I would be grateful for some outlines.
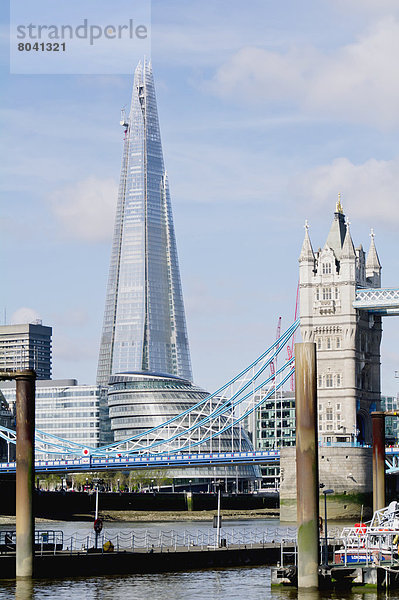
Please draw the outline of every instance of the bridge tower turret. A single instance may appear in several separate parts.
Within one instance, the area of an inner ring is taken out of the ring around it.
[[[303,341],[315,341],[317,349],[319,419],[319,440],[325,443],[350,442],[357,441],[371,443],[371,423],[370,412],[378,408],[380,397],[380,362],[381,318],[353,308],[356,288],[381,287],[381,268],[372,233],[370,249],[366,260],[362,245],[355,249],[348,224],[345,220],[340,198],[337,203],[331,228],[323,248],[313,253],[307,225],[299,262],[300,308],[301,330]]]
[[[376,248],[374,240],[375,236],[373,229],[371,229],[370,238],[371,236],[371,241],[369,251],[367,256],[366,265],[366,276],[369,286],[376,288],[381,287],[381,266]]]

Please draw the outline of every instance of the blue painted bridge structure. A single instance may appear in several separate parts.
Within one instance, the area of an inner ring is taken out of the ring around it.
[[[193,454],[167,454],[113,457],[107,458],[85,457],[63,460],[35,460],[35,472],[81,472],[132,469],[145,469],[202,466],[210,466],[234,464],[274,464],[279,461],[280,451],[270,451],[197,453]],[[16,466],[15,462],[9,463],[0,463],[1,472],[15,472]]]
[[[294,375],[293,337],[300,323],[298,318],[274,343],[251,364],[220,388],[180,414],[145,432],[102,447],[85,447],[78,443],[36,430],[35,443],[37,453],[52,459],[35,461],[36,472],[51,471],[90,471],[112,469],[132,469],[162,467],[207,466],[226,464],[276,463],[279,459],[279,451],[248,451],[248,439],[243,432],[242,423],[267,400],[276,397],[276,392]],[[357,289],[353,305],[356,309],[384,316],[399,315],[399,289],[389,288]],[[386,449],[387,473],[399,473],[399,449]],[[16,431],[0,426],[0,436],[9,444],[16,444]],[[221,451],[220,438],[231,432],[231,452]],[[15,470],[15,462],[0,463],[0,472],[9,472]],[[277,369],[277,357],[286,347],[288,359],[284,357],[282,366]],[[237,449],[236,439],[247,441]]]
[[[35,471],[39,473],[50,472],[89,472],[93,471],[145,469],[202,466],[209,466],[239,464],[245,464],[272,465],[278,463],[280,459],[280,450],[261,451],[234,452],[195,453],[191,454],[186,453],[131,456],[126,456],[99,458],[91,456],[71,459],[35,460]],[[399,447],[388,447],[386,451],[386,458],[387,474],[394,474],[399,472]],[[1,472],[16,472],[16,462],[2,462],[0,466]],[[338,446],[349,446],[349,444],[335,444]],[[352,446],[357,444],[350,444]]]

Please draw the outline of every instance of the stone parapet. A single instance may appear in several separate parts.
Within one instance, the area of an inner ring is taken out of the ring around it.
[[[364,508],[364,515],[370,515],[372,500],[372,449],[355,447],[319,447],[319,482],[325,485],[325,489],[334,489],[334,494],[328,495],[328,519],[360,519],[362,504]],[[280,461],[281,474],[280,497],[280,520],[285,521],[296,521],[296,447],[281,448]],[[320,514],[324,517],[324,498],[321,492],[320,499]]]

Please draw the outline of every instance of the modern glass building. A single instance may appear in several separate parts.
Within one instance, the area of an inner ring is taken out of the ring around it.
[[[123,117],[121,123],[125,129],[125,135],[119,193],[117,207],[97,376],[97,384],[107,386],[111,374],[129,371],[152,371],[166,373],[191,380],[192,376],[189,350],[168,181],[164,165],[153,77],[151,64],[145,61],[137,66],[135,73],[131,106],[128,118]]]
[[[122,114],[122,123],[125,133],[121,174],[102,334],[96,383],[101,386],[100,408],[108,398],[110,430],[105,430],[106,420],[101,428],[101,442],[120,441],[161,424],[191,407],[208,394],[192,383],[192,373],[168,181],[164,165],[153,76],[151,64],[145,61],[136,67],[130,111],[127,118]],[[187,480],[191,478],[232,477],[245,488],[245,481],[256,479],[259,469],[253,466],[225,467],[215,468],[186,469],[178,476]],[[231,433],[220,439],[220,445],[237,448],[242,435],[235,431],[231,441]]]
[[[398,445],[399,437],[399,418],[394,416],[387,416],[385,419],[385,433],[386,445]],[[395,396],[391,396],[381,395],[381,410],[384,411],[399,412],[399,393]]]
[[[7,401],[0,390],[0,425],[9,429],[15,429],[15,418],[14,414],[11,410]],[[4,439],[0,438],[0,461],[9,462],[15,459],[15,445],[5,441]]]
[[[250,437],[255,449],[264,450],[276,450],[288,446],[295,446],[296,440],[295,409],[295,393],[291,391],[285,391],[279,390],[265,401],[247,420],[246,425]],[[262,486],[275,488],[279,487],[280,470],[280,466],[267,466],[261,467],[262,477]],[[260,401],[265,392],[260,391],[256,397],[256,401]]]
[[[75,379],[67,379],[63,380],[36,381],[36,408],[35,412],[36,428],[64,439],[73,441],[89,447],[98,447],[100,438],[100,402],[99,398],[100,388],[94,385],[79,385]],[[15,381],[1,381],[0,386],[1,391],[11,408],[15,406],[16,392]],[[50,456],[36,451],[36,459],[46,459]]]
[[[151,444],[155,439],[159,442],[166,437],[174,434],[173,423],[169,427],[164,427],[161,434],[155,431],[151,433],[151,429],[163,424],[171,418],[191,409],[199,402],[208,396],[207,392],[189,381],[178,377],[160,373],[144,372],[114,374],[110,377],[108,397],[111,425],[116,443],[132,436],[139,436],[149,431],[144,438],[145,445]],[[171,470],[174,480],[191,480],[197,484],[208,485],[216,478],[225,480],[226,490],[239,492],[254,486],[253,482],[260,477],[259,467],[250,465],[228,466],[213,467],[193,467]],[[230,428],[216,438],[201,445],[200,452],[210,452],[252,451],[252,445],[245,431],[236,425],[232,434]],[[184,430],[193,425],[200,415],[196,409],[185,416],[179,423],[179,431]],[[168,453],[179,450],[178,442],[168,442]],[[227,424],[225,417],[219,417],[220,428]],[[183,438],[183,442],[190,448],[189,437]],[[188,451],[194,453],[200,451],[194,446]],[[192,437],[197,440],[197,432]]]

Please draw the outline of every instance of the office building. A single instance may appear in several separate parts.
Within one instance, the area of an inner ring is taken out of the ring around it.
[[[9,429],[15,430],[15,418],[14,414],[10,408],[8,402],[0,390],[0,425]],[[15,445],[8,442],[4,439],[0,437],[0,462],[9,462],[15,459]]]
[[[255,450],[279,450],[284,447],[295,446],[296,440],[295,411],[295,393],[291,391],[286,391],[278,390],[265,400],[263,404],[247,418],[245,425],[247,429]],[[280,470],[279,465],[261,467],[262,481],[262,487],[275,489],[279,488]],[[259,402],[264,394],[262,391],[255,395],[255,401]]]
[[[125,134],[120,184],[117,207],[97,376],[97,385],[106,386],[112,373],[148,371],[165,373],[192,380],[189,350],[168,181],[164,165],[153,77],[151,63],[145,62],[138,65],[135,72],[132,99],[129,116],[122,118]]]
[[[387,446],[397,446],[399,441],[399,417],[393,416],[386,416],[385,419],[385,438]],[[381,411],[397,412],[399,414],[399,394],[394,396],[381,395]]]
[[[172,422],[170,429],[165,427],[158,431],[153,429],[174,417],[193,407],[207,397],[208,393],[189,381],[175,376],[143,371],[135,373],[112,374],[109,384],[108,398],[111,426],[116,442],[135,436],[138,440],[141,434],[148,431],[144,438],[145,445],[149,445],[153,442],[161,443],[165,436],[172,436],[174,431]],[[253,485],[253,481],[259,477],[259,468],[249,465],[238,466],[192,467],[172,470],[174,480],[191,480],[196,484],[206,488],[215,478],[222,478],[226,483],[226,489],[233,491],[241,491]],[[222,435],[201,444],[200,452],[211,452],[252,451],[252,445],[245,432],[236,425],[232,438],[231,429],[227,429]],[[168,452],[177,452],[181,445],[187,447],[185,451],[194,453],[199,451],[195,444],[199,430],[193,436],[193,445],[191,449],[189,437],[168,442]],[[179,431],[185,430],[198,420],[201,407],[195,409],[179,420]],[[226,416],[219,416],[219,428],[228,425]]]
[[[121,174],[98,366],[97,383],[101,388],[100,406],[107,396],[110,413],[110,430],[105,432],[106,421],[102,426],[102,441],[108,441],[108,432],[117,441],[142,433],[193,406],[208,393],[192,383],[191,364],[168,181],[164,165],[153,77],[151,64],[146,61],[138,65],[135,72],[129,116],[121,115],[125,134]],[[180,476],[188,478],[233,477],[238,481],[256,479],[257,467],[239,467],[202,468],[185,470]],[[238,448],[240,434],[238,427],[231,441],[231,431],[215,442],[218,447]],[[250,444],[246,437],[248,449]]]
[[[100,438],[100,415],[99,398],[100,390],[98,386],[92,385],[79,385],[75,379],[63,379],[65,380],[36,381],[36,428],[46,433],[90,447],[98,447]],[[1,391],[11,408],[15,406],[16,390],[15,381],[0,381],[0,387]],[[55,455],[46,455],[36,449],[36,458],[46,459]]]
[[[52,346],[51,342],[52,332],[52,328],[41,325],[41,320],[33,323],[0,326],[0,370],[10,370],[33,369],[36,371],[37,379],[43,380],[47,380],[51,379],[52,360]]]

